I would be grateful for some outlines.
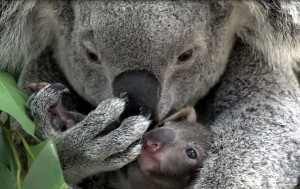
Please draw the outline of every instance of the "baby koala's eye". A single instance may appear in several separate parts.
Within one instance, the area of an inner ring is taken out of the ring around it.
[[[197,157],[196,151],[192,149],[190,149],[186,150],[186,152],[187,156],[191,159],[196,159]]]

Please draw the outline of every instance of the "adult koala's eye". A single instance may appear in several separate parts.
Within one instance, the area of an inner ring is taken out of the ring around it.
[[[88,41],[84,41],[83,44],[83,45],[85,49],[85,53],[87,57],[88,60],[92,62],[97,63],[99,62],[99,58],[97,54],[98,52],[97,48],[95,46],[92,42]]]
[[[192,49],[190,49],[188,50],[183,53],[178,57],[178,61],[177,64],[180,64],[185,62],[189,60],[192,56],[194,52],[194,50]]]
[[[156,127],[163,127],[165,123],[163,122],[157,125],[159,126]]]
[[[89,60],[93,62],[98,62],[99,61],[99,57],[94,53],[87,50],[86,53]]]
[[[192,149],[190,149],[186,150],[186,152],[187,156],[191,159],[196,159],[197,157],[196,151]]]

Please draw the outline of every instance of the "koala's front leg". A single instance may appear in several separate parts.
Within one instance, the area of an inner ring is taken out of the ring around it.
[[[64,132],[60,132],[53,127],[53,117],[50,110],[60,102],[62,92],[64,89],[61,85],[55,84],[50,84],[43,88],[38,92],[32,95],[29,100],[27,107],[29,115],[33,118],[36,124],[36,134],[39,138],[44,139],[51,136],[55,137],[57,141],[57,148],[66,181],[70,183],[77,183],[86,177],[101,172],[119,168],[134,160],[140,152],[141,144],[138,142],[150,123],[144,116],[133,116],[124,120],[118,128],[110,132],[106,131],[107,126],[113,122],[118,120],[125,107],[125,100],[117,98],[108,99],[99,104],[97,108],[91,112],[81,121],[74,126]]]

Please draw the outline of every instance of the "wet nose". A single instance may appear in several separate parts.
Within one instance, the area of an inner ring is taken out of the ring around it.
[[[159,150],[160,148],[161,150],[161,143],[157,141],[149,139],[147,141],[146,139],[145,145],[146,149],[151,152],[155,152]]]
[[[114,95],[118,96],[122,93],[126,93],[128,100],[127,106],[123,115],[126,117],[138,114],[141,112],[141,107],[145,110],[149,109],[153,119],[155,119],[157,105],[160,98],[160,84],[158,80],[155,75],[149,72],[138,70],[133,71],[127,71],[120,74],[115,78],[113,85]]]
[[[145,143],[144,144],[147,149],[152,152],[155,152],[159,150],[165,146],[166,145],[172,143],[175,139],[175,131],[169,128],[157,128],[159,129],[155,129],[145,134],[144,139]]]

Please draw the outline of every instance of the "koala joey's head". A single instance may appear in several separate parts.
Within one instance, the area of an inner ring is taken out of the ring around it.
[[[187,105],[192,105],[207,93],[210,88],[218,81],[224,70],[233,43],[236,30],[239,25],[239,19],[233,19],[232,16],[239,18],[239,14],[233,15],[221,5],[207,1],[104,1],[72,1],[70,10],[60,14],[60,21],[62,25],[60,34],[65,36],[57,39],[57,49],[58,61],[68,81],[80,96],[95,106],[101,101],[114,95],[118,96],[120,92],[126,92],[133,96],[133,99],[150,108],[159,122],[172,110],[178,110]],[[230,5],[227,9],[234,9]]]
[[[168,185],[168,182],[174,183],[174,179],[183,182],[187,182],[197,168],[201,167],[206,154],[210,147],[212,140],[212,134],[208,128],[196,122],[196,117],[194,109],[191,107],[187,107],[164,120],[157,128],[145,134],[144,139],[144,145],[141,154],[138,159],[139,166],[144,175],[151,179],[153,182],[164,185]]]

